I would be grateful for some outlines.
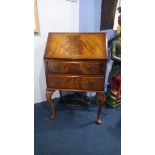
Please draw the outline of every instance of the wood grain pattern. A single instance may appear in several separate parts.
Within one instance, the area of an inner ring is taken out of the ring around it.
[[[56,75],[48,74],[47,78],[48,88],[61,89],[61,88],[64,89],[69,89],[86,90],[98,90],[102,91],[103,90],[104,82],[104,77],[100,76],[96,77],[98,76],[72,76],[60,75]]]
[[[48,36],[44,58],[63,59],[103,59],[107,59],[107,55],[106,38],[106,34],[104,33],[49,33]]]
[[[63,76],[61,76],[49,74],[47,76],[47,87],[50,88],[60,89],[61,88],[66,89],[64,88],[70,89],[74,88],[73,81],[73,77]]]
[[[48,73],[59,74],[70,74],[87,75],[97,75],[95,74],[103,75],[106,69],[106,61],[95,62],[93,61],[94,62],[76,61],[48,61],[47,63]]]
[[[83,90],[81,89],[88,90],[103,90],[104,82],[104,77],[94,76],[96,77],[89,77],[87,76],[83,77],[79,76],[81,77],[76,77],[73,79],[75,88],[78,89]]]

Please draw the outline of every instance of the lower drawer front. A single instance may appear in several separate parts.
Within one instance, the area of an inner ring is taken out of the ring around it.
[[[104,84],[104,78],[102,77],[77,77],[75,78],[74,79],[74,84],[76,89],[81,90],[103,90]]]
[[[63,76],[51,75],[47,75],[47,86],[48,88],[59,89],[67,89],[84,90],[101,90],[102,92],[104,85],[104,77],[91,77],[87,76],[83,77],[77,76]]]
[[[71,77],[61,76],[51,75],[47,75],[47,87],[51,88],[62,89],[73,89],[73,85],[74,87],[73,82],[73,78]]]

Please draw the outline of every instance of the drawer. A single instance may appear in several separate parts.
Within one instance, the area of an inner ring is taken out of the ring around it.
[[[71,77],[65,76],[61,76],[48,74],[47,77],[47,86],[48,88],[63,89],[73,89],[73,85],[74,87],[73,82],[73,78]]]
[[[59,74],[70,74],[87,75],[103,75],[105,73],[106,67],[106,62],[104,61],[94,62],[93,60],[92,62],[86,61],[88,62],[82,61],[61,61],[63,62],[59,61],[47,61],[47,69],[48,73]]]
[[[101,90],[102,92],[104,85],[104,77],[98,76],[99,77],[95,76],[96,77],[92,76],[93,77],[89,76],[72,76],[58,75],[54,75],[48,74],[47,77],[47,86],[48,88],[59,89],[67,89],[84,90]]]
[[[74,80],[74,84],[76,88],[76,89],[81,90],[99,90],[103,91],[104,85],[104,77],[75,77]]]

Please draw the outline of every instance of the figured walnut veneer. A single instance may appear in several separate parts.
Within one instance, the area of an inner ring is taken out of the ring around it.
[[[68,74],[73,73],[71,74],[86,75],[96,75],[96,74],[100,75],[104,74],[106,67],[106,62],[104,61],[95,62],[93,61],[48,61],[47,64],[47,68],[49,73],[55,74],[59,74],[61,71],[61,74]]]
[[[91,60],[98,59],[107,59],[106,46],[106,34],[104,33],[80,33],[82,34],[76,33],[49,33],[48,37],[48,41],[46,47],[44,58],[67,59],[65,58],[72,59],[87,59]]]
[[[89,92],[97,92],[97,95],[99,103],[99,108],[96,123],[99,124],[101,123],[100,114],[105,101],[104,86],[105,74],[107,62],[107,58],[106,33],[49,33],[46,46],[44,57],[46,77],[47,88],[46,93],[47,100],[51,111],[50,119],[55,119],[56,115],[53,103],[52,104],[51,96],[55,90],[60,90],[60,97],[63,98],[62,95],[61,90],[76,91]]]

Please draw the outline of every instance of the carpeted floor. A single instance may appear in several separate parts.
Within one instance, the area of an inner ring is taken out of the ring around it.
[[[55,121],[49,120],[49,111],[48,107],[47,102],[43,102],[35,104],[34,109],[34,120],[35,118],[34,127],[34,147],[35,155],[121,155],[121,108],[120,106],[113,109],[109,108],[105,106],[104,110],[102,113],[102,117],[103,123],[99,126],[95,124],[95,120],[97,115],[97,108],[98,110],[97,103],[82,107],[69,107],[65,105],[59,103],[59,99],[53,100],[57,110],[57,117]]]

